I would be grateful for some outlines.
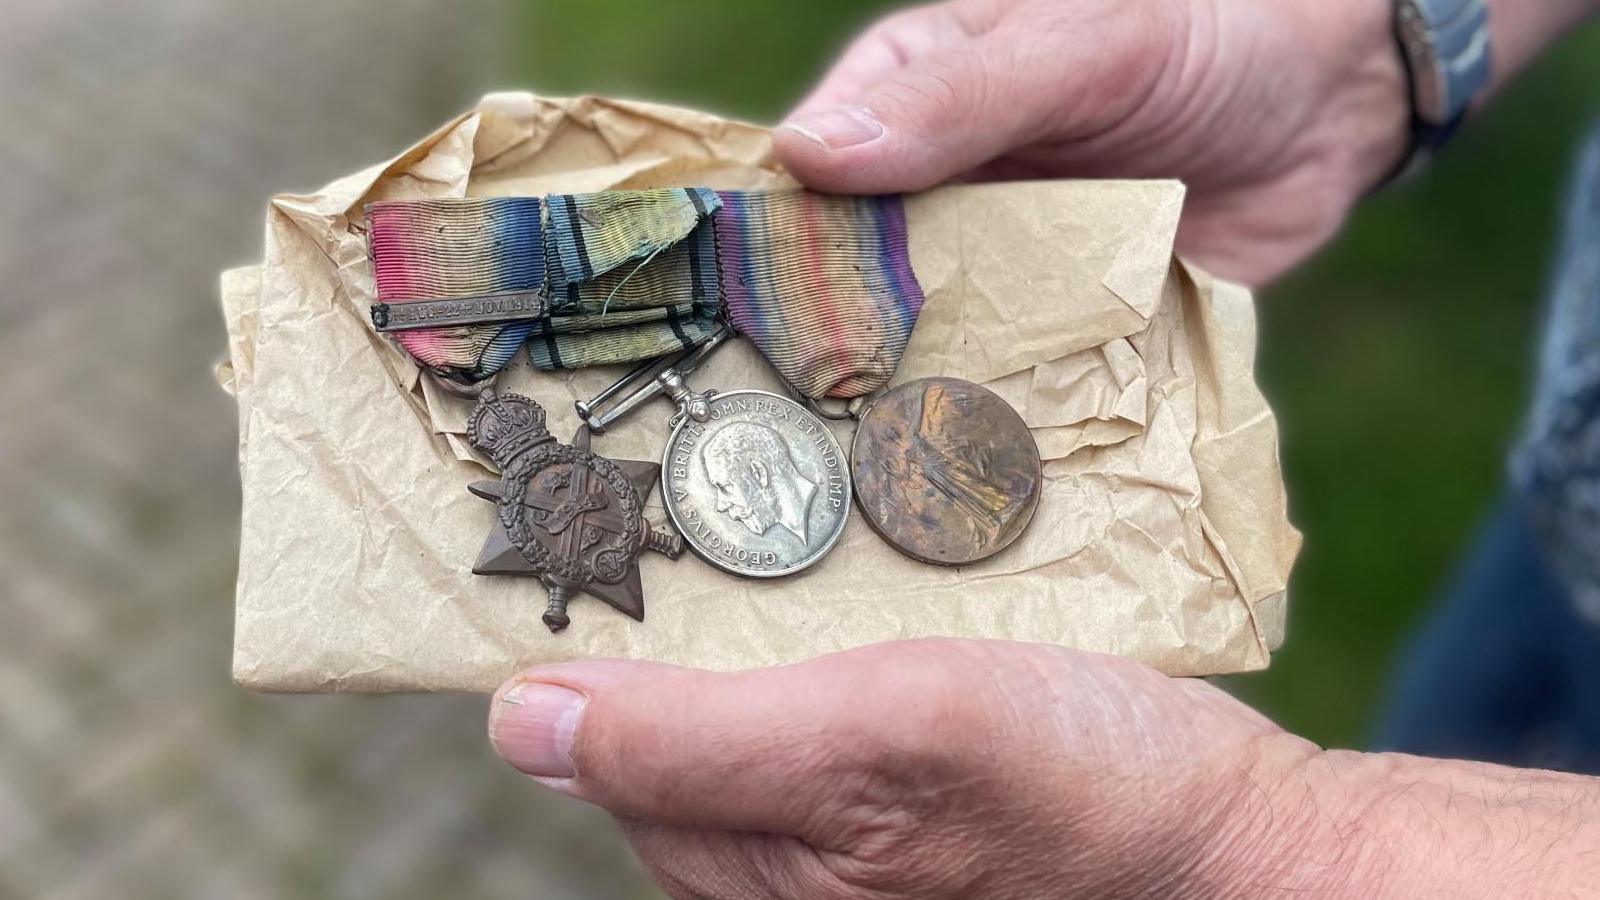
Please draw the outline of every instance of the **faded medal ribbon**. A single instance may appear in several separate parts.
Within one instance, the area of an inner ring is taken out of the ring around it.
[[[534,366],[548,370],[633,362],[675,352],[702,342],[713,329],[720,307],[713,232],[704,223],[720,204],[715,193],[704,189],[664,189],[534,197],[471,198],[378,202],[366,207],[369,250],[374,267],[377,301],[371,308],[372,322],[430,371],[458,385],[485,381],[506,366],[525,343]]]
[[[367,206],[367,236],[378,301],[370,310],[375,328],[388,334],[424,367],[449,381],[473,383],[492,377],[508,364],[549,307],[545,286],[545,258],[541,202],[536,197],[384,202]]]
[[[732,325],[755,344],[795,391],[804,397],[853,399],[883,388],[895,374],[925,299],[909,263],[904,209],[900,196],[839,196],[792,190],[789,192],[720,192],[722,208],[715,219],[723,292]]]

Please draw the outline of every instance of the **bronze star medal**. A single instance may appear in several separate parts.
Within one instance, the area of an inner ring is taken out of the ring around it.
[[[537,575],[550,594],[543,622],[555,633],[571,623],[565,609],[573,594],[581,591],[597,597],[637,620],[644,619],[643,592],[637,560],[646,548],[676,559],[685,547],[681,536],[653,530],[643,515],[643,504],[659,474],[658,463],[610,460],[589,451],[589,429],[581,429],[573,445],[561,444],[546,430],[544,410],[530,398],[486,389],[468,422],[469,443],[493,459],[503,473],[500,481],[482,481],[469,486],[472,493],[497,504],[499,517],[472,570],[479,575]]]

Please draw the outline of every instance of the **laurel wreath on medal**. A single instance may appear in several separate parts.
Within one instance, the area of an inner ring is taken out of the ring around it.
[[[645,541],[644,520],[639,499],[627,474],[612,461],[576,447],[562,444],[553,444],[537,448],[517,460],[504,475],[505,488],[498,515],[510,540],[529,563],[541,572],[580,583],[590,579],[613,585],[627,575],[629,563],[639,555]],[[534,537],[524,501],[534,476],[548,467],[563,463],[586,467],[600,475],[619,499],[619,511],[624,520],[623,530],[613,545],[596,553],[592,564],[584,564],[581,554],[575,559],[560,558],[550,552]]]

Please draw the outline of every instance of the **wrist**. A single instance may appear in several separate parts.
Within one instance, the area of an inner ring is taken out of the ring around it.
[[[1408,74],[1396,39],[1394,0],[1352,0],[1340,3],[1306,0],[1293,6],[1303,43],[1316,55],[1315,64],[1324,79],[1321,93],[1326,114],[1320,117],[1322,145],[1336,158],[1354,194],[1364,194],[1391,173],[1410,147],[1412,110]]]
[[[1266,739],[1249,774],[1248,789],[1238,794],[1230,827],[1218,836],[1212,880],[1234,889],[1248,884],[1263,891],[1370,900],[1386,898],[1463,897],[1503,898],[1565,896],[1600,879],[1600,782],[1585,777],[1400,755],[1318,750],[1288,735]]]
[[[1492,51],[1495,62],[1492,90],[1497,90],[1540,55],[1548,47],[1591,16],[1600,15],[1600,0],[1542,0],[1536,3],[1525,0],[1488,0]]]

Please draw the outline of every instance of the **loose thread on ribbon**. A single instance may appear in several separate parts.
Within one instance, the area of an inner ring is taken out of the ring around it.
[[[655,259],[666,247],[662,245],[654,250],[619,282],[608,294],[602,307],[600,315],[603,319],[608,312],[612,300],[626,283],[645,266]]]

